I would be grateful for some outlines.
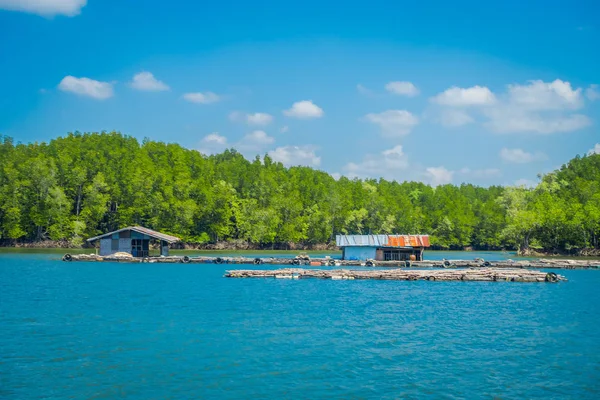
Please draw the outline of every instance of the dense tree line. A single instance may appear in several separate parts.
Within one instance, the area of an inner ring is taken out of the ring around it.
[[[81,245],[84,238],[129,225],[140,225],[176,235],[188,242],[199,243],[233,240],[241,240],[256,244],[293,243],[313,244],[331,242],[337,233],[413,233],[430,234],[434,245],[445,248],[473,247],[483,249],[540,247],[546,249],[597,248],[600,231],[600,155],[577,157],[557,171],[543,176],[535,189],[493,186],[485,188],[467,184],[432,187],[420,182],[400,182],[383,180],[335,179],[327,173],[306,167],[286,167],[267,156],[249,161],[233,149],[211,157],[178,145],[145,140],[141,143],[135,138],[114,133],[75,133],[44,143],[18,144],[4,136],[0,142],[0,239],[16,241],[65,240]]]

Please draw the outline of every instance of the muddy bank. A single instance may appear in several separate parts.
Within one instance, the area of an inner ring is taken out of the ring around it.
[[[338,249],[335,243],[314,243],[281,243],[265,245],[251,243],[243,241],[224,241],[215,243],[191,243],[181,242],[173,244],[171,249],[192,250],[273,250],[302,250],[325,251],[337,251]],[[67,249],[94,248],[86,242],[82,245],[76,245],[68,241],[54,241],[50,240],[25,242],[10,240],[0,240],[0,247],[25,248],[60,248]],[[151,247],[157,250],[156,244],[152,244]]]
[[[58,248],[71,249],[76,249],[90,247],[92,246],[86,246],[76,245],[67,241],[56,241],[48,240],[40,241],[22,242],[10,240],[0,240],[0,247],[17,248],[29,248],[54,249]]]
[[[600,249],[585,248],[583,249],[573,249],[568,251],[564,250],[554,250],[528,249],[520,250],[516,253],[520,256],[533,257],[566,257],[564,256],[573,257],[600,257]]]
[[[177,243],[172,246],[173,249],[198,250],[305,250],[328,251],[337,251],[338,247],[333,243],[322,243],[310,244],[289,242],[290,243],[280,243],[264,245],[262,244],[256,244],[243,241],[226,241],[228,242],[207,243],[203,244],[191,243]]]

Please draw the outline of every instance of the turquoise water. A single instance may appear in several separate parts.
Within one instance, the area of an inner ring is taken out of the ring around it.
[[[221,278],[228,265],[163,264],[63,263],[58,255],[2,253],[0,259],[0,399],[77,399],[308,398],[390,398],[517,398],[600,399],[600,270],[566,270],[569,282],[558,284],[293,280]]]

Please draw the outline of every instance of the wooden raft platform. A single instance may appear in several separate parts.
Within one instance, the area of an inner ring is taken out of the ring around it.
[[[547,273],[539,271],[516,269],[504,269],[482,268],[458,270],[410,270],[404,269],[382,270],[312,270],[288,268],[275,270],[234,270],[226,272],[225,277],[232,278],[266,278],[289,279],[303,279],[312,278],[342,280],[368,279],[373,280],[395,280],[412,281],[416,280],[439,281],[480,281],[529,282],[547,282],[554,283],[567,280],[564,276],[551,272]]]
[[[461,268],[492,268],[523,269],[600,269],[600,260],[576,260],[554,259],[486,261],[481,259],[467,260],[437,260],[415,261],[375,261],[341,260],[330,258],[310,258],[306,256],[301,256],[293,258],[255,257],[212,257],[200,256],[196,257],[180,256],[135,258],[128,256],[100,256],[92,254],[81,254],[77,255],[65,254],[62,261],[84,261],[140,263],[181,263],[224,264],[277,265],[324,267],[366,267],[389,268],[408,268],[412,269],[425,268],[442,268],[446,269]]]

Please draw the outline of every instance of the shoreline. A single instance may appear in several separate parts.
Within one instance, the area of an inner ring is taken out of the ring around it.
[[[263,245],[239,241],[233,241],[229,242],[203,243],[204,244],[180,242],[173,245],[170,250],[233,251],[245,250],[250,251],[339,251],[338,247],[333,243],[317,243],[313,244],[293,243],[282,243]],[[52,241],[14,242],[0,240],[0,248],[20,248],[24,249],[28,248],[41,249],[74,249],[79,250],[94,249],[95,247],[85,243],[82,245],[74,245],[67,241]]]
[[[556,255],[548,256],[520,255],[515,251],[508,252],[497,250],[467,251],[456,250],[427,250],[424,261],[429,261],[458,258],[465,260],[470,260],[483,257],[486,260],[495,260],[498,258],[492,254],[503,255],[497,259],[530,260],[534,259],[555,261],[568,260],[573,261],[600,260],[600,256],[592,256]],[[311,256],[329,255],[334,257],[341,256],[342,252],[336,249],[332,250],[300,250],[240,249],[235,250],[229,249],[171,249],[171,256],[210,256],[233,257],[245,256],[252,257],[285,255],[295,256],[305,254]],[[62,256],[67,253],[75,255],[94,255],[96,250],[92,247],[83,248],[39,247],[4,247],[0,246],[0,254],[54,254]],[[473,252],[473,257],[468,255]]]
[[[207,243],[203,244],[193,243],[179,243],[172,247],[171,251],[216,251],[220,252],[235,251],[267,252],[274,251],[301,251],[320,252],[325,251],[338,252],[342,251],[333,243],[317,243],[313,244],[291,243],[284,243],[261,245],[238,241]],[[523,251],[512,249],[480,249],[470,246],[460,249],[446,249],[433,246],[426,251],[471,252],[515,252],[517,257],[570,258],[600,257],[600,249],[580,249],[572,251],[547,251],[530,249]],[[8,249],[65,250],[88,251],[96,248],[86,244],[77,246],[67,241],[54,241],[12,242],[0,240],[0,249]]]
[[[557,257],[600,257],[600,249],[591,249],[578,249],[573,252],[563,251],[540,251],[529,249],[525,251],[517,251],[517,254],[522,257],[546,257],[550,258]]]

